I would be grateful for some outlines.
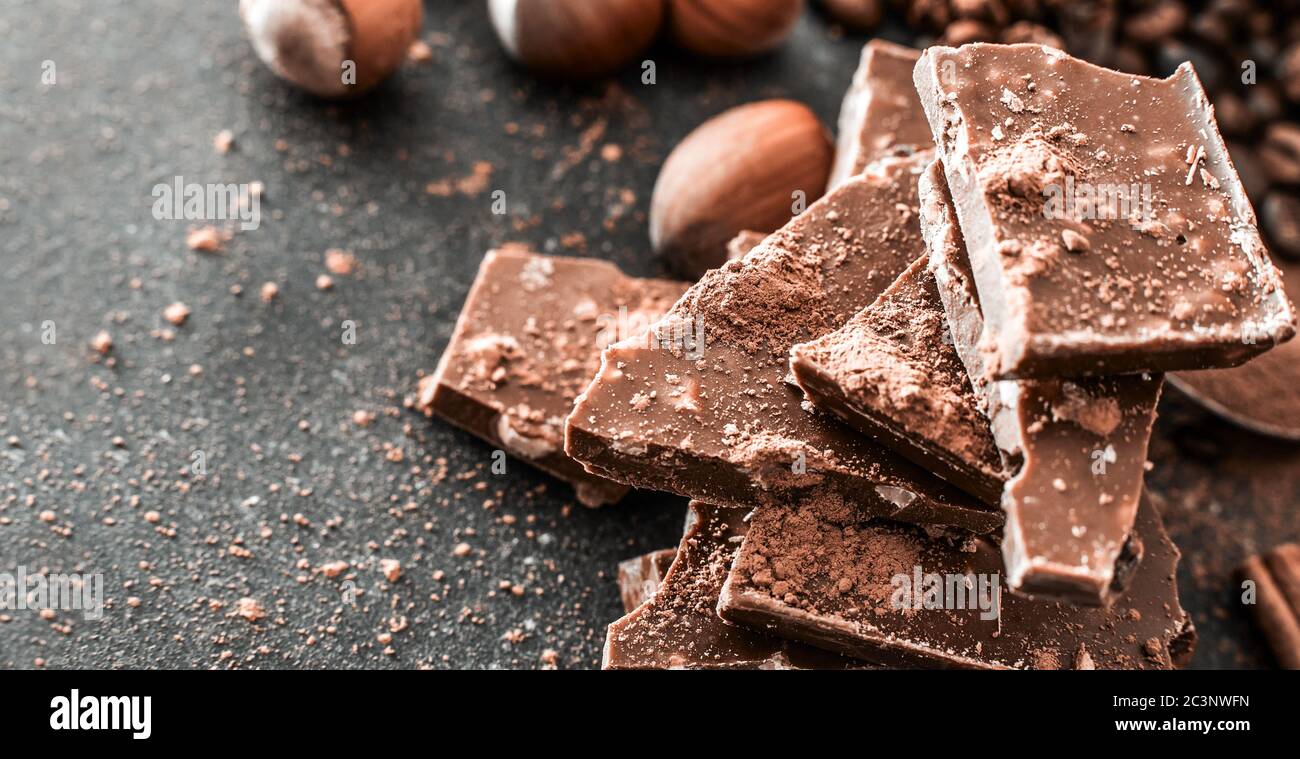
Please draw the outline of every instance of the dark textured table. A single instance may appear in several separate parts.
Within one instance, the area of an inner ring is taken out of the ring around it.
[[[322,104],[289,88],[255,60],[230,2],[50,1],[0,4],[0,406],[0,570],[102,573],[109,607],[102,622],[74,613],[0,612],[0,667],[589,667],[598,665],[605,625],[621,612],[612,573],[618,560],[677,542],[684,500],[646,492],[599,512],[577,506],[568,487],[517,463],[494,476],[488,445],[403,407],[420,375],[434,367],[484,250],[506,241],[613,260],[633,275],[665,274],[648,250],[645,215],[657,168],[674,143],[699,122],[731,105],[766,97],[797,97],[833,123],[863,40],[840,35],[809,11],[783,52],[746,64],[712,65],[657,46],[658,84],[642,85],[635,67],[610,81],[577,87],[546,85],[510,65],[494,41],[482,1],[428,1],[424,34],[434,53],[362,100]],[[1270,661],[1234,601],[1230,567],[1246,552],[1300,536],[1291,508],[1300,482],[1300,451],[1228,428],[1170,397],[1153,448],[1152,487],[1168,497],[1167,520],[1184,553],[1183,594],[1203,634],[1197,666],[1257,666]],[[188,222],[154,219],[152,188],[177,176],[199,183],[264,183],[261,228],[234,232],[218,254],[187,249]],[[315,286],[330,247],[352,252],[361,268],[324,291]],[[175,300],[193,309],[187,324],[174,328],[161,314]],[[114,349],[102,358],[87,346],[100,329],[112,334]],[[242,599],[253,598],[266,616],[251,621],[239,612]],[[223,129],[233,132],[234,147],[223,155],[212,142]],[[492,214],[491,192],[506,192],[508,214]],[[326,578],[320,566],[347,561],[349,574]],[[264,282],[277,283],[280,295],[268,304],[258,296]],[[381,560],[400,561],[401,578],[385,579]],[[376,415],[369,426],[353,421],[357,410]],[[342,339],[347,320],[355,324],[355,343]]]

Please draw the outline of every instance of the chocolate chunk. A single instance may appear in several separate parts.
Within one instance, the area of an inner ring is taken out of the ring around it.
[[[606,349],[599,374],[576,404],[566,426],[566,451],[594,473],[631,484],[673,492],[720,505],[747,507],[766,498],[839,497],[871,514],[912,522],[955,526],[979,533],[999,528],[1002,514],[828,417],[805,409],[801,392],[787,383],[789,347],[830,332],[876,297],[911,263],[920,244],[915,177],[926,159],[918,158],[889,159],[827,195],[738,261],[706,274],[649,333]]]
[[[931,47],[921,56],[914,78],[939,149],[966,242],[984,313],[997,342],[987,346],[989,371],[998,379],[1070,376],[1233,366],[1294,335],[1294,313],[1260,239],[1254,215],[1215,124],[1209,103],[1191,67],[1184,65],[1169,79],[1156,80],[1110,71],[1041,46],[973,44],[959,48]],[[1067,230],[1088,243],[1074,246],[1062,238]]]
[[[929,536],[919,528],[866,519],[860,511],[814,498],[795,505],[764,505],[757,510],[722,592],[718,610],[723,619],[757,630],[803,642],[879,664],[974,668],[1120,668],[1165,669],[1186,665],[1197,639],[1191,620],[1179,605],[1175,576],[1179,553],[1164,531],[1157,508],[1148,497],[1140,510],[1136,529],[1146,547],[1146,557],[1133,576],[1129,591],[1110,608],[1072,606],[999,592],[1002,561],[998,545],[985,538],[953,539]]]
[[[812,647],[730,625],[717,616],[716,608],[722,585],[747,528],[744,509],[722,509],[693,501],[686,530],[675,557],[655,595],[608,627],[603,663],[603,669],[837,669],[862,668],[862,663]]]
[[[644,555],[623,561],[618,566],[618,583],[625,612],[630,612],[655,595],[661,585],[668,569],[676,556],[676,549],[661,549]]]
[[[962,363],[992,423],[994,437],[1011,474],[1001,497],[1007,517],[1003,546],[1008,585],[1019,592],[1089,604],[1106,604],[1123,589],[1123,583],[1140,554],[1129,540],[1142,491],[1148,445],[1162,383],[1162,375],[1123,375],[1091,378],[989,381],[980,345],[990,342],[966,248],[941,167],[935,162],[920,179],[922,227],[939,296],[953,335],[953,351]]]
[[[1253,583],[1254,599],[1250,607],[1254,620],[1273,651],[1279,666],[1288,669],[1300,669],[1300,544],[1285,544],[1262,556],[1252,556],[1238,570],[1239,579],[1244,583]]]
[[[1006,479],[999,453],[960,359],[952,348],[943,310],[923,253],[872,305],[862,310],[838,330],[809,343],[796,344],[791,351],[791,369],[801,389],[813,403],[836,414],[857,429],[883,443],[946,480],[989,503],[997,505]]]
[[[630,278],[605,261],[539,255],[515,246],[490,251],[484,258],[449,343],[434,374],[420,381],[417,405],[427,414],[435,414],[574,486],[579,500],[588,507],[618,501],[629,488],[587,472],[563,452],[563,421],[599,367],[601,349],[657,320],[687,288],[686,282]]]
[[[842,103],[839,119],[835,159],[828,186],[832,189],[861,173],[869,165],[884,157],[905,155],[933,148],[933,142],[912,82],[912,71],[921,53],[917,50],[874,38],[863,48],[860,63]]]

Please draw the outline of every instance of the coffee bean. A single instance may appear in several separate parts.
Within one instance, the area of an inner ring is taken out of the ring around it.
[[[1187,19],[1187,11],[1181,2],[1174,0],[1161,0],[1152,6],[1129,17],[1124,24],[1124,32],[1128,38],[1140,44],[1154,46],[1169,39],[1181,31]]]
[[[914,0],[905,4],[905,17],[909,26],[926,30],[937,32],[945,28],[952,21],[952,15],[946,0]]]
[[[1273,191],[1266,197],[1261,211],[1264,229],[1269,242],[1271,251],[1292,260],[1300,260],[1300,197],[1293,193],[1281,191]]]
[[[1277,74],[1287,98],[1294,103],[1300,103],[1300,42],[1288,48],[1279,61]]]
[[[948,25],[941,38],[941,42],[946,45],[957,46],[969,43],[996,41],[996,32],[992,26],[983,22],[968,18],[955,21]]]
[[[1060,36],[1040,24],[1022,20],[1011,25],[1002,32],[1001,41],[1005,44],[1028,43],[1039,44],[1059,49],[1065,50],[1065,42]]]
[[[1270,122],[1281,118],[1284,110],[1284,101],[1276,84],[1271,81],[1260,81],[1253,85],[1248,85],[1247,105],[1260,122]]]
[[[1213,93],[1212,100],[1215,110],[1215,116],[1221,130],[1224,135],[1235,137],[1248,137],[1255,129],[1259,123],[1258,119],[1248,107],[1244,99],[1231,88],[1225,88]]]
[[[1268,127],[1262,144],[1259,150],[1259,156],[1265,171],[1274,182],[1285,184],[1300,184],[1300,126],[1290,122],[1275,122]]]
[[[1222,15],[1211,12],[1205,12],[1196,16],[1191,23],[1191,29],[1198,38],[1211,45],[1220,48],[1228,48],[1234,40],[1234,31],[1232,22]]]
[[[1150,69],[1147,59],[1137,47],[1129,44],[1124,44],[1116,48],[1113,54],[1112,65],[1118,70],[1133,74],[1150,75]]]

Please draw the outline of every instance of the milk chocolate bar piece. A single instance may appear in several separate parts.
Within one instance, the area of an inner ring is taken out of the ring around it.
[[[693,501],[686,532],[659,589],[651,598],[608,627],[602,668],[606,669],[841,669],[863,667],[857,661],[802,644],[773,637],[724,622],[716,613],[719,592],[747,528],[744,509],[722,509]]]
[[[915,184],[924,158],[890,159],[824,197],[737,261],[707,273],[646,335],[615,344],[605,351],[599,373],[577,403],[566,425],[566,451],[593,473],[631,484],[668,491],[724,506],[750,507],[766,498],[796,498],[811,494],[839,497],[874,514],[903,521],[954,526],[980,533],[1001,527],[1001,513],[825,415],[804,409],[802,394],[787,382],[789,347],[830,332],[871,301],[911,263],[920,244]]]
[[[722,618],[753,629],[890,666],[981,668],[1169,669],[1187,664],[1197,639],[1191,620],[1179,605],[1175,576],[1179,553],[1165,532],[1155,505],[1144,499],[1136,529],[1147,547],[1147,558],[1135,572],[1129,592],[1108,609],[1037,600],[998,591],[1002,562],[998,546],[986,537],[967,537],[958,542],[928,535],[920,528],[864,518],[861,512],[823,501],[808,500],[798,504],[759,506],[722,592],[718,610]]]
[[[597,372],[602,348],[658,319],[687,288],[687,283],[627,277],[609,262],[540,255],[514,245],[489,252],[484,258],[449,343],[434,374],[420,381],[417,404],[426,414],[439,416],[574,486],[579,501],[591,507],[618,501],[628,487],[589,473],[563,452],[563,422],[576,398]]]
[[[662,549],[620,562],[618,568],[618,583],[625,612],[630,612],[653,596],[658,590],[668,569],[676,556],[676,549]]]
[[[800,388],[815,405],[832,412],[863,433],[877,439],[951,483],[989,503],[998,505],[1006,478],[998,451],[964,369],[951,345],[943,310],[922,248],[921,255],[872,305],[862,310],[838,330],[810,342],[795,345],[791,351],[791,369]]]
[[[1212,109],[1189,63],[1168,79],[1153,79],[1106,70],[1042,45],[972,45],[927,48],[915,68],[915,82],[938,147],[967,246],[984,313],[996,341],[985,346],[988,369],[997,379],[1071,376],[1234,366],[1294,336],[1294,312],[1258,234],[1255,216],[1214,122]]]
[[[863,47],[860,63],[842,103],[839,119],[836,154],[828,186],[832,190],[860,173],[869,165],[885,157],[907,155],[935,147],[912,81],[912,72],[921,51],[879,39],[873,39]]]
[[[937,291],[953,335],[953,346],[988,414],[996,441],[1011,476],[1002,494],[1002,506],[1007,515],[1003,547],[1008,586],[1023,593],[1105,605],[1120,591],[1140,556],[1140,544],[1129,540],[1142,491],[1148,445],[1162,384],[1162,375],[1121,375],[1095,378],[987,381],[980,344],[990,341],[977,290],[942,169],[935,162],[920,179],[921,219]]]
[[[1239,579],[1254,582],[1255,598],[1251,611],[1257,625],[1269,644],[1279,665],[1286,669],[1300,669],[1300,544],[1284,544],[1265,555],[1250,557],[1238,570]]]

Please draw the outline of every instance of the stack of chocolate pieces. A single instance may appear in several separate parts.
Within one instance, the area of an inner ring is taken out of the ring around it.
[[[627,615],[609,626],[606,668],[867,668],[881,665],[992,668],[1172,668],[1187,663],[1196,642],[1191,620],[1179,605],[1175,577],[1179,554],[1162,527],[1159,504],[1143,488],[1147,446],[1165,371],[1233,366],[1292,336],[1294,315],[1255,229],[1254,219],[1191,67],[1164,81],[1118,74],[1038,45],[973,45],[917,51],[873,40],[845,99],[834,179],[829,193],[773,235],[736,240],[732,259],[688,289],[650,325],[603,348],[584,331],[579,302],[596,297],[578,278],[552,279],[544,319],[464,316],[437,376],[426,383],[425,406],[495,442],[524,433],[524,455],[586,488],[644,487],[691,497],[691,518],[678,549],[632,560],[619,569]],[[675,285],[612,275],[626,289],[596,311],[622,303],[653,314]],[[521,335],[563,337],[571,350],[537,354],[500,348]],[[579,396],[546,372],[585,367],[595,375]],[[555,414],[566,405],[563,457],[553,444]],[[503,396],[510,382],[548,395]]]

